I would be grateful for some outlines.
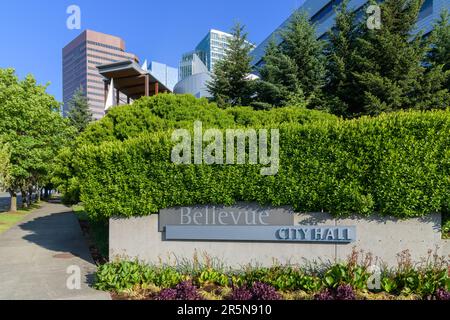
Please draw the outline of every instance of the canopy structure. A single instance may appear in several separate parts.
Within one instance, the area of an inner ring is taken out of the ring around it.
[[[129,104],[131,99],[135,100],[143,96],[151,96],[160,93],[172,92],[168,88],[151,73],[151,71],[145,70],[138,64],[130,59],[109,64],[97,66],[99,73],[104,77],[105,87],[105,109],[110,108],[108,96],[114,95],[115,90],[115,98],[113,102],[114,105],[119,105],[121,94],[125,96]],[[112,82],[114,88],[110,88]]]

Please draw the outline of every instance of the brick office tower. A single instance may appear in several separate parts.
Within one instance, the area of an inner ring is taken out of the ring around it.
[[[125,52],[125,43],[121,38],[89,30],[86,30],[76,38],[63,48],[63,91],[64,115],[67,114],[68,103],[77,89],[81,87],[88,100],[89,105],[94,119],[98,120],[104,116],[104,87],[103,78],[98,72],[96,66],[126,60],[133,60],[138,62],[138,58],[133,54]]]

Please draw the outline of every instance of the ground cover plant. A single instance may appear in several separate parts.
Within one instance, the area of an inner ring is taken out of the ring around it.
[[[408,251],[398,254],[398,265],[394,268],[383,268],[379,278],[380,287],[371,287],[369,279],[373,275],[369,265],[373,262],[371,256],[355,250],[347,260],[340,263],[317,263],[301,266],[275,265],[271,267],[247,267],[237,270],[214,265],[208,262],[203,264],[193,263],[190,267],[186,264],[170,265],[150,265],[136,261],[119,260],[100,266],[96,274],[95,287],[100,290],[110,291],[117,299],[195,300],[334,300],[379,299],[392,300],[403,299],[448,300],[450,296],[450,278],[448,272],[448,259],[441,257],[430,251],[427,257],[417,263],[412,262]]]

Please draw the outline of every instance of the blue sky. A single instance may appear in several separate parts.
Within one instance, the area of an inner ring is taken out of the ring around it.
[[[236,20],[245,24],[251,41],[257,44],[261,42],[291,14],[295,8],[302,4],[304,0],[164,0],[128,0],[124,1],[112,0],[73,0],[69,1],[61,0],[0,0],[0,39],[2,43],[0,51],[0,68],[13,67],[21,78],[31,72],[42,85],[50,81],[48,92],[52,94],[60,101],[62,100],[62,48],[82,31],[80,30],[69,30],[66,26],[67,15],[66,10],[69,5],[75,4],[81,8],[81,28],[94,30],[119,36],[125,39],[127,50],[136,54],[141,60],[146,59],[161,62],[177,67],[181,54],[194,48],[210,28],[228,31]]]

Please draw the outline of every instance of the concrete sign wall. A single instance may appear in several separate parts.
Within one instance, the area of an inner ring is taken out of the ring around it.
[[[110,259],[121,258],[136,258],[148,262],[173,262],[205,254],[219,259],[228,266],[237,267],[248,264],[271,266],[274,262],[283,263],[303,263],[307,260],[337,261],[346,259],[354,247],[371,253],[381,261],[391,266],[396,265],[398,252],[409,249],[413,259],[417,261],[428,254],[428,251],[437,249],[440,255],[450,255],[449,242],[441,239],[441,214],[435,214],[422,218],[400,220],[377,216],[367,218],[355,217],[344,219],[336,219],[325,213],[294,213],[290,208],[264,208],[257,205],[240,203],[235,206],[224,207],[203,206],[165,209],[158,215],[127,219],[110,219]]]

